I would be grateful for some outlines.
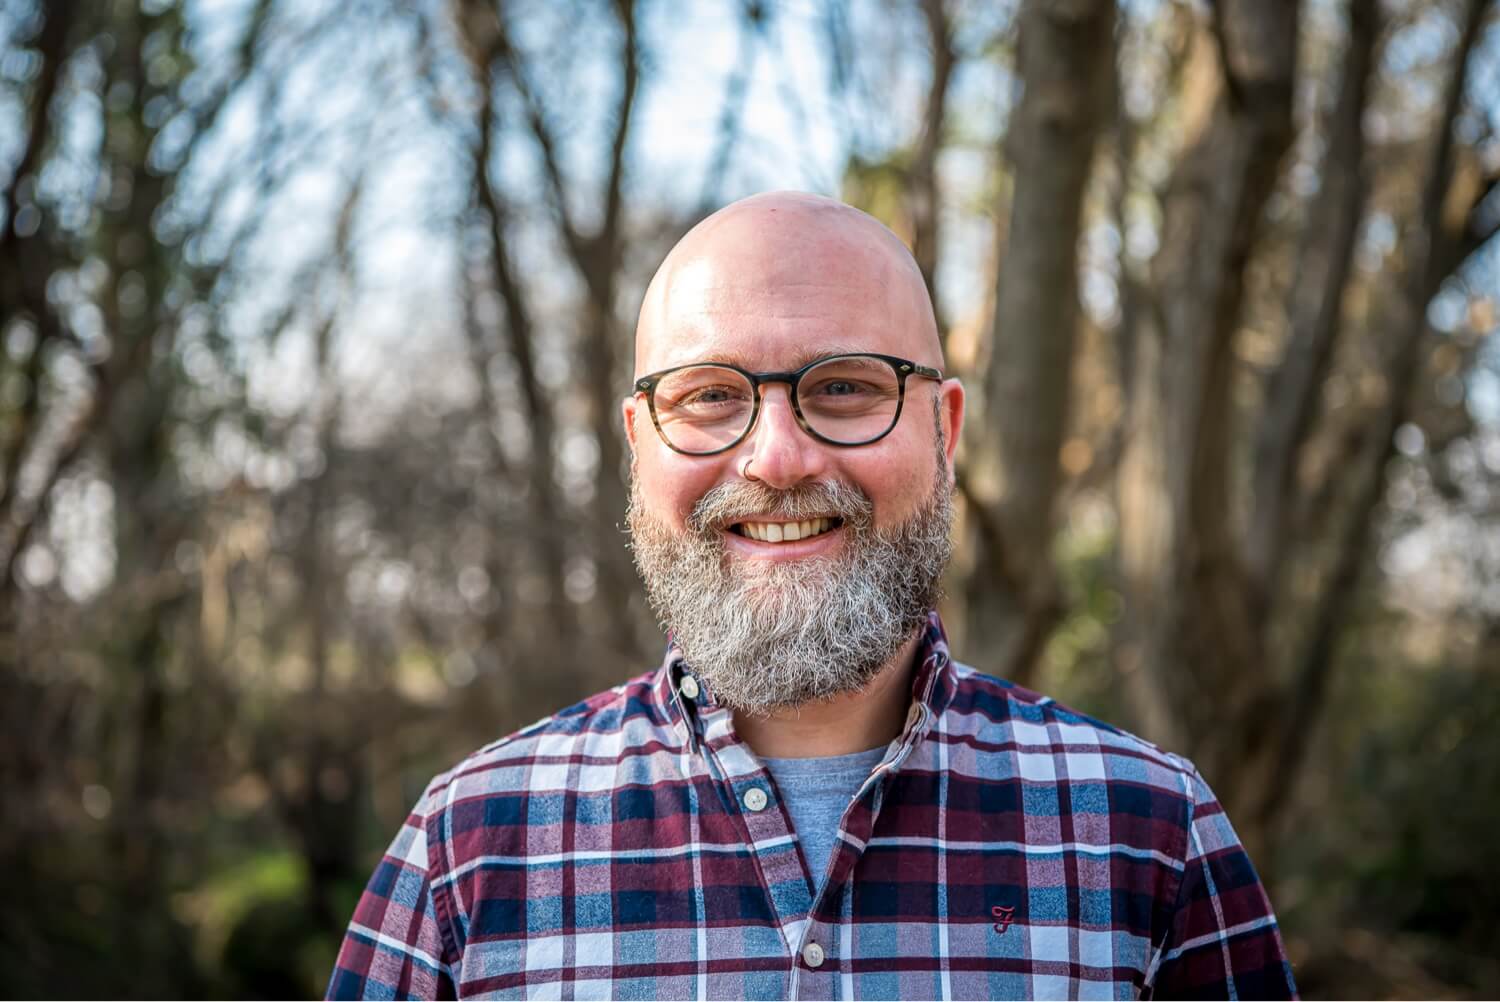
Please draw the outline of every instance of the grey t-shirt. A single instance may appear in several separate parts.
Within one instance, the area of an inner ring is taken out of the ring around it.
[[[812,874],[816,890],[821,888],[843,814],[861,785],[888,750],[883,746],[867,751],[832,757],[781,759],[765,758],[761,759],[775,779]]]

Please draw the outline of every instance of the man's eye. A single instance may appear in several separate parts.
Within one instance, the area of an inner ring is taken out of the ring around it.
[[[813,387],[813,393],[818,396],[825,397],[849,396],[867,394],[873,390],[868,384],[852,380],[828,380]]]
[[[721,386],[699,388],[686,394],[676,402],[676,406],[704,406],[731,402],[738,399],[739,394],[734,388]]]

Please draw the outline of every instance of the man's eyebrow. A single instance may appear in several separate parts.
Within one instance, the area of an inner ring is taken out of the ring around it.
[[[848,354],[870,354],[869,348],[838,343],[822,343],[799,350],[793,357],[793,360],[787,371],[794,371],[814,361],[832,356]],[[717,362],[730,364],[749,371],[770,371],[760,367],[762,363],[738,352],[730,351],[720,351],[697,361],[703,363]]]

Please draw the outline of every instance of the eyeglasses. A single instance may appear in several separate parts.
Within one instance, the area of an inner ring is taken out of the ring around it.
[[[737,446],[753,429],[761,406],[761,388],[765,383],[787,382],[792,410],[800,427],[817,441],[839,446],[868,445],[886,436],[899,421],[909,375],[942,381],[942,371],[897,357],[878,354],[841,354],[818,359],[795,371],[753,373],[727,363],[699,363],[666,369],[635,380],[633,390],[645,394],[654,426],[667,446],[680,454],[703,456],[718,454]]]

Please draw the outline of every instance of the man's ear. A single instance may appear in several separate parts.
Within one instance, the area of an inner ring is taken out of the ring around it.
[[[939,419],[943,430],[945,450],[949,479],[951,483],[956,475],[954,461],[961,434],[965,412],[965,392],[959,380],[955,378],[948,378],[939,387]]]
[[[621,405],[622,417],[626,439],[633,458],[636,451],[636,427],[635,420],[639,398],[633,395],[622,400]]]

